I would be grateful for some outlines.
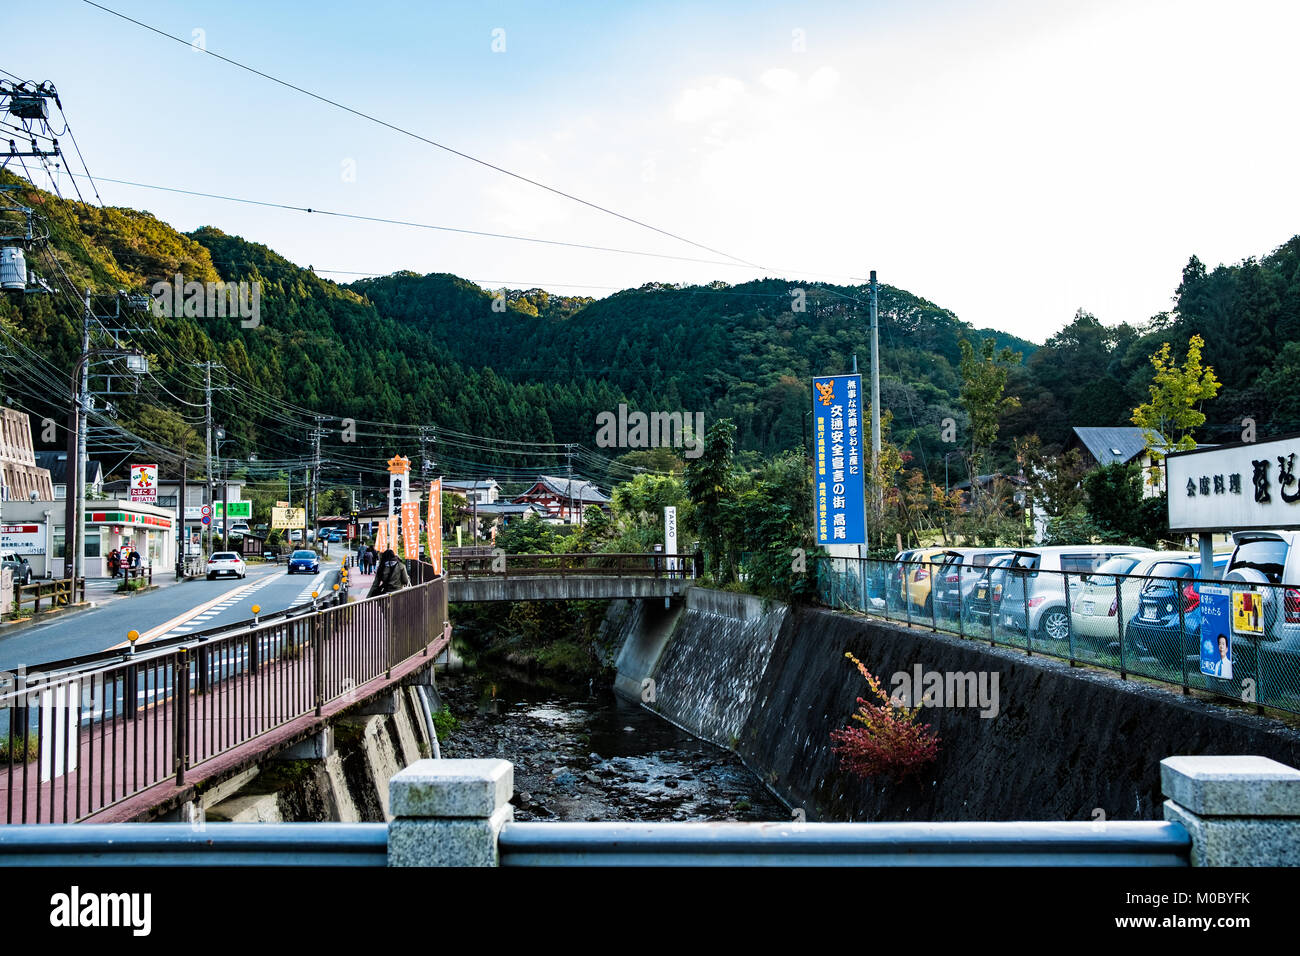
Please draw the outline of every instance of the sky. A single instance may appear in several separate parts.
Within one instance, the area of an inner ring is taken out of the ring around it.
[[[1291,185],[1300,129],[1292,120],[1294,38],[1300,30],[1300,3],[1176,0],[901,0],[854,2],[401,3],[103,0],[104,5],[187,41],[175,43],[78,0],[45,0],[24,9],[22,34],[7,26],[0,67],[29,80],[53,81],[104,203],[146,209],[183,231],[209,224],[260,243],[339,282],[402,269],[454,273],[483,284],[597,296],[648,282],[740,282],[764,276],[859,285],[873,268],[881,280],[949,308],[965,321],[1042,342],[1084,308],[1108,323],[1139,323],[1170,307],[1182,268],[1193,253],[1210,265],[1267,254],[1299,231],[1300,197]],[[541,245],[266,208],[109,183],[108,178],[339,212],[657,253],[659,258]],[[674,238],[581,204],[231,66],[193,47],[226,56],[413,133],[682,238]]]

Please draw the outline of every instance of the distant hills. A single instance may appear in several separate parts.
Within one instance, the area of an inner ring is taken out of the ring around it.
[[[199,363],[211,359],[227,367],[240,386],[217,396],[218,416],[238,443],[268,458],[301,455],[310,416],[288,412],[280,402],[337,419],[430,425],[489,438],[594,445],[596,414],[624,402],[642,410],[703,411],[707,423],[725,416],[737,421],[739,447],[765,455],[801,445],[812,375],[868,368],[866,288],[774,280],[686,287],[651,284],[598,299],[552,295],[540,289],[507,290],[503,298],[454,275],[400,273],[339,286],[255,243],[208,226],[184,235],[144,211],[82,206],[28,186],[18,196],[45,218],[58,268],[45,256],[33,255],[30,266],[77,289],[144,291],[181,271],[189,281],[261,281],[261,323],[244,329],[237,320],[153,317],[129,339],[151,351],[156,377],[116,403],[120,423],[167,447],[202,449],[192,403],[201,400]],[[894,436],[933,471],[949,446],[939,440],[943,418],[965,422],[958,405],[958,337],[992,337],[1023,355],[1007,386],[1023,405],[1003,422],[1001,455],[1005,464],[1011,437],[1036,431],[1048,446],[1063,443],[1073,425],[1124,425],[1151,378],[1147,357],[1166,338],[1179,350],[1193,330],[1206,336],[1206,355],[1226,387],[1209,411],[1210,421],[1225,427],[1249,413],[1262,432],[1300,426],[1300,401],[1291,385],[1300,369],[1300,252],[1299,236],[1266,257],[1208,271],[1193,257],[1177,292],[1177,308],[1141,328],[1104,326],[1085,313],[1041,347],[1001,332],[975,328],[923,297],[887,285],[881,287],[882,405],[894,415]],[[66,375],[76,354],[80,307],[69,297],[5,295],[0,301],[0,323]],[[67,409],[11,358],[5,359],[5,388],[16,406],[62,421]],[[479,461],[525,470],[542,466],[468,444],[436,448],[442,472],[456,473]],[[353,456],[412,452],[380,424],[360,426]],[[0,185],[24,182],[0,172]]]

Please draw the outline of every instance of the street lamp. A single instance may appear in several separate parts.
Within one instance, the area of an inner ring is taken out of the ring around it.
[[[75,581],[78,571],[84,574],[84,501],[84,447],[79,441],[81,417],[88,414],[88,409],[83,407],[83,398],[79,393],[78,383],[87,364],[93,357],[126,358],[128,370],[137,375],[146,374],[149,369],[148,357],[139,351],[114,348],[96,348],[85,350],[75,363],[71,377],[71,407],[65,514],[64,577]]]

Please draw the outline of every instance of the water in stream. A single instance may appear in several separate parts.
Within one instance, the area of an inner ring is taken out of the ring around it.
[[[609,688],[528,682],[504,672],[469,670],[437,677],[443,700],[458,720],[458,726],[440,743],[443,757],[501,757],[514,763],[515,820],[622,821],[789,820],[792,814],[734,754],[700,740],[640,706],[617,698]]]

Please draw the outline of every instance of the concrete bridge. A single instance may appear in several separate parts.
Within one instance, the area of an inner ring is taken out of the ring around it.
[[[485,551],[472,556],[458,556],[448,560],[448,602],[452,602],[644,599],[681,597],[694,582],[694,563],[691,555],[668,555],[657,553],[599,553],[510,555]]]

